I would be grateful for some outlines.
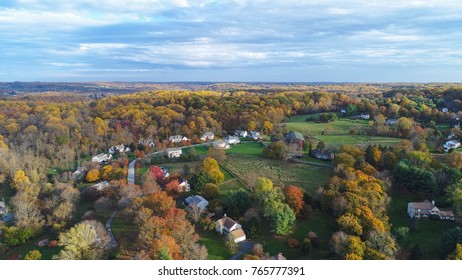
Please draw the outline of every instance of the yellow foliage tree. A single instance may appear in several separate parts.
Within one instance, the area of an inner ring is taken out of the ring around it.
[[[87,182],[94,182],[100,179],[101,175],[100,176],[100,171],[97,169],[92,169],[87,173],[86,178]]]
[[[112,175],[113,171],[113,166],[109,165],[105,165],[107,166],[102,167],[101,172],[101,178],[103,178],[105,180],[109,180],[111,175]]]
[[[21,188],[23,186],[30,184],[30,181],[28,177],[24,171],[22,170],[18,170],[15,174],[13,180],[13,187],[17,190]]]

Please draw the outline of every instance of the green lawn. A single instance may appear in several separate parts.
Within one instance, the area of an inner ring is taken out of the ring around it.
[[[59,253],[60,249],[60,247],[49,248],[48,246],[39,247],[36,243],[41,240],[46,238],[50,238],[45,236],[40,236],[42,237],[31,240],[26,243],[15,248],[9,251],[4,255],[0,255],[0,260],[5,260],[9,258],[11,256],[17,253],[19,253],[20,257],[19,259],[23,260],[26,254],[31,251],[34,250],[38,250],[42,255],[42,260],[51,260],[53,256]]]
[[[251,155],[261,157],[263,156],[263,144],[260,142],[247,142],[238,144],[230,146],[232,148],[228,150],[225,152],[230,155],[232,154],[241,155]]]
[[[231,256],[225,246],[225,243],[223,239],[217,232],[213,231],[206,231],[196,226],[196,232],[199,234],[200,238],[199,242],[207,248],[208,252],[208,260],[228,260]]]
[[[119,242],[123,239],[123,240],[133,242],[137,239],[138,229],[134,223],[132,215],[128,215],[122,210],[115,216],[113,220],[111,225],[111,229],[114,235],[115,239]]]
[[[230,155],[224,164],[229,169],[238,177],[249,185],[251,185],[257,177],[266,177],[271,179],[276,186],[284,186],[292,184],[299,186],[311,193],[319,187],[322,187],[327,180],[332,174],[332,168],[330,167],[309,165],[298,163],[291,163],[284,161],[280,161],[241,155]]]
[[[234,178],[235,179],[228,180],[219,185],[220,194],[224,195],[231,191],[240,189],[241,188],[245,189],[245,185],[244,187],[238,180]]]
[[[360,120],[340,119],[336,121],[328,123],[320,123],[313,121],[305,121],[307,117],[312,116],[317,117],[318,114],[312,114],[310,115],[305,115],[293,116],[286,121],[286,131],[295,130],[305,135],[310,135],[318,139],[323,141],[332,148],[336,148],[345,144],[364,144],[366,143],[386,145],[394,145],[403,139],[398,138],[377,136],[359,135],[354,135],[350,134],[350,130],[354,128],[357,132],[361,132],[368,124],[368,120]],[[322,132],[328,127],[332,128],[331,134],[327,135]]]
[[[458,225],[457,223],[446,221],[438,221],[425,219],[417,220],[417,230],[409,232],[408,242],[399,242],[402,249],[400,258],[407,258],[412,248],[415,244],[419,243],[422,249],[424,259],[440,259],[439,246],[440,238],[445,231]],[[390,223],[392,224],[392,228],[391,232],[394,233],[394,228],[402,226],[409,226],[409,219],[407,213],[407,203],[414,201],[422,201],[422,199],[417,199],[411,195],[405,194],[394,194],[392,197],[392,201],[389,210]]]
[[[270,233],[270,229],[266,226],[263,226],[263,230],[268,233],[253,240],[254,242],[263,244],[265,252],[267,252],[271,255],[275,255],[281,253],[290,260],[317,259],[326,259],[329,247],[329,242],[332,234],[335,230],[335,220],[327,214],[322,212],[316,212],[306,219],[301,220],[297,220],[297,224],[292,234],[285,236],[275,236]],[[288,245],[288,239],[293,238],[301,242],[311,230],[317,234],[319,241],[319,247],[313,247],[309,256],[307,256],[302,252],[300,247],[294,248],[290,248]]]

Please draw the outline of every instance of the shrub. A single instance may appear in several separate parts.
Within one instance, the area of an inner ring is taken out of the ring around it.
[[[300,244],[301,243],[297,240],[292,238],[289,238],[288,241],[288,246],[291,248],[295,248],[299,246]]]

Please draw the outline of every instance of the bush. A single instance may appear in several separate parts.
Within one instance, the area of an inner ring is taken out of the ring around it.
[[[295,248],[299,246],[300,244],[301,243],[297,240],[293,238],[289,238],[288,241],[288,246],[291,248]]]
[[[336,121],[338,118],[338,116],[334,113],[323,113],[319,114],[319,121],[324,123]]]
[[[53,248],[58,246],[59,244],[58,240],[51,240],[48,245],[48,247]]]
[[[304,238],[303,243],[302,241],[301,248],[302,252],[306,255],[309,255],[311,251],[312,247],[312,244],[309,238]]]

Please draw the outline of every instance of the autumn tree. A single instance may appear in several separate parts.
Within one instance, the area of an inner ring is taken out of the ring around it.
[[[100,171],[97,169],[93,169],[87,172],[86,178],[87,182],[93,182],[97,181],[101,178]]]
[[[42,254],[37,250],[31,250],[33,251],[29,251],[24,258],[24,260],[40,260],[42,258]]]
[[[288,149],[286,145],[283,141],[277,141],[271,143],[266,147],[264,148],[263,153],[267,158],[279,160],[286,160],[287,158]]]
[[[294,212],[297,215],[299,215],[305,204],[303,198],[303,192],[301,188],[299,187],[290,185],[285,187],[284,190],[285,201]]]
[[[66,232],[61,233],[59,237],[60,245],[64,247],[59,254],[54,256],[53,259],[70,260],[93,260],[102,258],[111,239],[104,226],[99,222],[95,220],[86,220],[76,225]]]
[[[215,159],[211,157],[207,157],[204,161],[203,163],[204,171],[207,172],[210,177],[211,181],[216,184],[221,184],[224,180],[224,175],[220,170],[218,163]]]

